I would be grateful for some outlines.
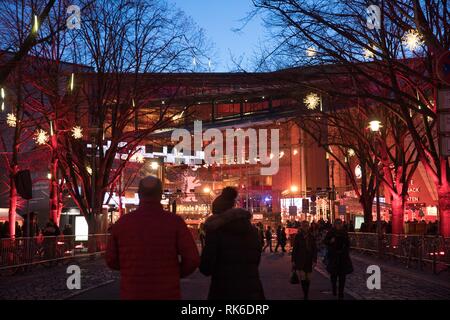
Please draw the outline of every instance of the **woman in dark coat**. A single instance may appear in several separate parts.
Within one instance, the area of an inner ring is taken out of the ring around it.
[[[251,215],[248,211],[234,207],[237,192],[234,188],[228,187],[223,190],[221,195],[215,199],[212,205],[213,215],[205,221],[206,241],[201,257],[200,272],[207,276],[212,276],[208,299],[213,300],[229,299],[254,300],[264,299],[263,288],[259,276],[258,268],[261,254],[261,245],[259,240],[258,231],[250,222]]]
[[[304,295],[304,300],[308,299],[309,288],[310,284],[310,274],[312,273],[313,267],[317,261],[317,249],[315,239],[310,231],[309,227],[309,223],[307,221],[303,221],[299,230],[295,237],[294,242],[292,254],[292,259],[293,269],[299,272],[299,276],[301,280],[301,284]]]
[[[337,280],[339,280],[338,298],[343,300],[346,275],[353,272],[353,268],[349,252],[349,248],[350,246],[348,234],[344,228],[340,219],[336,219],[334,226],[326,235],[324,242],[327,247],[327,253],[326,258],[327,270],[330,274],[332,285],[333,295],[336,296],[337,288]]]

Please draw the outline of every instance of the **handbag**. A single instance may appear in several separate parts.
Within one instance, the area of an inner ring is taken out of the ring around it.
[[[300,281],[299,280],[297,272],[294,270],[292,270],[291,273],[289,282],[291,283],[289,284],[299,284]]]

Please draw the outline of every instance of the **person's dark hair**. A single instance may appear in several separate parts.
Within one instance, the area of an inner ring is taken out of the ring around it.
[[[138,194],[140,199],[154,199],[158,200],[160,199],[163,192],[163,189],[161,180],[153,176],[149,176],[140,180],[138,190]]]
[[[236,189],[232,187],[227,187],[222,190],[221,196],[220,194],[213,202],[212,205],[212,213],[215,214],[219,214],[224,212],[234,207],[236,199],[238,195],[238,193]]]

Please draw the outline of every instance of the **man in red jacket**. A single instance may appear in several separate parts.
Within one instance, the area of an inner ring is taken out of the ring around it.
[[[122,217],[112,228],[111,234],[106,253],[106,262],[111,269],[120,270],[121,276],[121,299],[165,299],[169,300],[180,299],[180,278],[190,275],[199,266],[200,260],[197,248],[193,238],[184,221],[178,216],[164,210],[160,202],[162,194],[162,184],[160,180],[154,177],[146,177],[140,181],[138,191],[140,202],[138,209],[133,212]]]

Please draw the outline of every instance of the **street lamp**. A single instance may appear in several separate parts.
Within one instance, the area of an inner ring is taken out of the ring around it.
[[[378,252],[381,256],[382,241],[381,234],[381,224],[380,203],[380,197],[379,193],[380,183],[378,168],[378,165],[377,167],[377,171],[375,176],[376,178],[376,208],[377,222],[378,244]],[[369,122],[369,127],[372,133],[380,133],[380,129],[382,126],[380,121],[378,120],[373,120]],[[378,143],[379,135],[376,135],[375,138],[376,143]]]
[[[369,122],[369,129],[373,132],[379,132],[381,127],[382,127],[381,122],[378,120],[373,120]]]

